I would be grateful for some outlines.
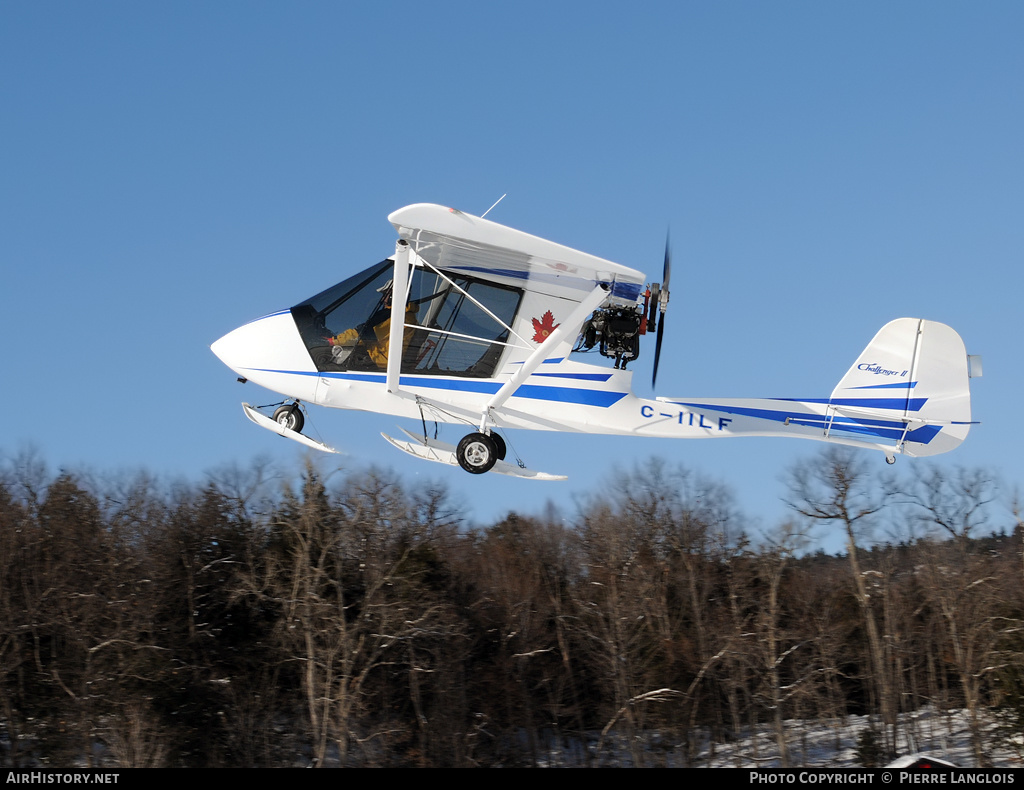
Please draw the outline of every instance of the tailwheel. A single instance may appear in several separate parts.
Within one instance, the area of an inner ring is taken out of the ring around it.
[[[297,402],[289,405],[283,405],[276,409],[273,416],[273,421],[297,433],[301,433],[304,423],[304,417]]]
[[[499,458],[496,444],[492,437],[482,433],[471,433],[463,438],[458,444],[456,455],[459,464],[463,469],[472,474],[481,474],[490,470]]]

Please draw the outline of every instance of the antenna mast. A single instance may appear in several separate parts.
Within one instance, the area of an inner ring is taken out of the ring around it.
[[[488,209],[481,216],[481,218],[485,218],[488,213],[504,199],[508,195],[505,193]]]

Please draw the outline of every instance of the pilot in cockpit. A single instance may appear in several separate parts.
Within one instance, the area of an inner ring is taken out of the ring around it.
[[[392,295],[392,280],[388,280],[386,284],[377,290],[382,295],[378,308],[366,322],[326,340],[330,346],[333,360],[339,366],[347,362],[352,355],[367,357],[380,370],[387,370],[389,342],[391,323]],[[411,300],[406,306],[405,324],[415,323],[418,306],[417,302]],[[407,348],[415,331],[411,326],[404,329],[403,351]],[[352,361],[358,365],[359,360],[353,357]]]

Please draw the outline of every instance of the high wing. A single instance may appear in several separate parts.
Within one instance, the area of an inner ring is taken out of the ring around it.
[[[392,213],[389,217],[400,237],[396,250],[394,272],[395,293],[394,310],[406,311],[408,303],[401,298],[404,284],[416,267],[433,271],[455,288],[454,277],[464,277],[510,289],[521,296],[512,317],[507,324],[469,289],[457,289],[482,312],[508,330],[506,350],[494,375],[504,381],[500,389],[482,403],[480,430],[485,431],[489,412],[502,406],[543,363],[566,358],[584,320],[598,307],[609,302],[635,305],[644,284],[643,272],[456,210],[433,204],[414,204]],[[401,378],[397,357],[391,355],[386,386],[389,392],[398,393]],[[392,344],[401,341],[401,329],[392,324]],[[424,325],[405,323],[405,330],[423,331]],[[472,333],[462,335],[463,342],[472,342]]]
[[[510,280],[529,290],[543,289],[549,295],[579,301],[599,283],[608,283],[611,296],[631,301],[636,300],[645,281],[644,274],[636,270],[454,209],[432,204],[414,204],[395,211],[388,218],[402,239],[406,240],[418,256],[435,267],[495,279]]]
[[[544,363],[567,357],[582,324],[595,309],[607,303],[636,304],[645,280],[642,272],[454,209],[432,204],[413,204],[390,214],[389,219],[401,237],[396,248],[394,272],[395,294],[393,311],[406,311],[407,303],[402,296],[412,266],[425,266],[454,286],[451,276],[472,277],[514,289],[522,295],[512,324],[502,324],[510,334],[497,377],[505,379],[499,389],[482,402],[479,421],[480,432],[488,432],[492,413],[503,406]],[[397,355],[390,356],[387,374],[387,391],[397,395],[401,379]],[[466,289],[461,293],[494,319],[501,320]],[[401,341],[401,330],[392,324],[392,345]],[[406,323],[404,328],[422,331],[426,327]]]

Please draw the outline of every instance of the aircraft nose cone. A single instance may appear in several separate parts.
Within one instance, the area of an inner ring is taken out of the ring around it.
[[[210,346],[211,350],[223,363],[229,367],[233,367],[230,361],[231,353],[231,332],[216,341]]]
[[[210,347],[214,354],[226,365],[237,373],[241,373],[249,356],[248,351],[251,347],[254,333],[247,324],[232,331],[215,341]]]
[[[210,348],[218,358],[239,375],[259,382],[262,374],[308,375],[316,372],[289,310],[285,310],[253,321],[230,332],[213,343]]]

